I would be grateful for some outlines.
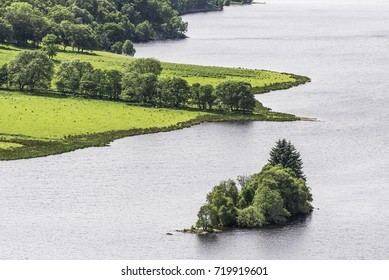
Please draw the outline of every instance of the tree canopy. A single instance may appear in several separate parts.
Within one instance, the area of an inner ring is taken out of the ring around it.
[[[221,9],[225,1],[214,0],[90,0],[0,0],[0,43],[14,43],[21,46],[31,43],[37,46],[47,34],[54,34],[59,38],[58,43],[65,47],[72,46],[80,51],[87,50],[92,50],[96,48],[110,51],[113,45],[118,42],[123,43],[127,40],[134,42],[144,42],[157,39],[184,38],[187,30],[187,23],[182,20],[179,14],[207,9]]]
[[[10,85],[16,84],[22,92],[27,86],[30,91],[34,91],[36,89],[48,89],[54,74],[54,65],[45,52],[37,51],[21,51],[7,66],[8,81]]]
[[[291,142],[284,139],[277,141],[276,145],[271,149],[270,155],[269,164],[274,165],[280,165],[284,167],[284,168],[288,168],[292,169],[297,177],[305,179],[305,177],[302,170],[303,164],[302,160],[299,153]]]

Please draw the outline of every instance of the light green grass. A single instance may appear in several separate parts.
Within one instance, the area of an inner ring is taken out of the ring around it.
[[[293,83],[297,80],[295,75],[264,70],[258,70],[235,68],[204,66],[170,63],[162,63],[164,69],[160,77],[171,77],[173,76],[185,78],[191,86],[194,83],[207,84],[211,84],[215,86],[223,81],[234,80],[243,81],[251,83],[253,87],[262,87],[274,84],[287,83]],[[61,61],[78,59],[82,61],[89,61],[95,68],[104,69],[124,70],[128,64],[134,61],[135,58],[106,52],[96,51],[92,53],[87,53],[59,52],[56,58],[56,67],[57,69]],[[5,48],[0,48],[0,66],[8,62],[14,58],[21,49],[14,47],[7,47]],[[55,89],[54,82],[53,89]]]
[[[185,122],[195,118],[207,114],[203,112],[196,112],[181,110],[158,109],[129,106],[124,103],[83,99],[65,98],[53,98],[38,96],[31,96],[18,93],[0,92],[0,132],[4,134],[13,135],[22,135],[39,139],[44,138],[52,138],[57,139],[72,135],[92,134],[110,131],[167,127],[181,122]]]
[[[18,148],[23,147],[23,145],[17,143],[7,142],[1,142],[0,140],[0,149],[5,150],[10,150]]]
[[[151,108],[132,106],[120,102],[80,99],[62,96],[58,93],[38,95],[8,91],[0,91],[0,160],[7,160],[37,157],[67,152],[91,146],[103,146],[109,144],[112,140],[128,136],[174,130],[209,121],[291,121],[300,119],[292,115],[271,112],[258,102],[255,114],[247,115],[155,108]],[[195,83],[216,85],[224,81],[231,80],[247,81],[253,85],[260,93],[273,90],[288,88],[310,81],[305,77],[268,71],[218,67],[210,67],[169,63],[164,63],[162,77],[178,76],[184,78],[191,84]],[[60,52],[56,58],[56,68],[61,61],[79,59],[83,61],[89,61],[95,68],[123,70],[134,58],[103,52],[95,52],[91,54],[82,54],[67,52]],[[13,47],[0,47],[0,66],[12,60],[21,49]],[[52,88],[55,89],[55,76]]]

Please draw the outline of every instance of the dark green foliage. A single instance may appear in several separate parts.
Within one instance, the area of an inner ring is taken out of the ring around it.
[[[266,165],[260,173],[249,176],[242,176],[237,179],[242,189],[238,192],[234,181],[226,181],[215,187],[207,196],[207,209],[212,209],[217,215],[217,219],[208,220],[207,229],[203,228],[205,230],[209,230],[216,227],[223,226],[258,227],[268,224],[284,224],[292,217],[303,214],[307,214],[312,211],[312,196],[305,180],[296,176],[292,169],[284,167],[280,165]],[[201,229],[203,222],[197,222],[196,226]]]
[[[43,13],[36,9],[31,5],[27,3],[20,2],[16,2],[11,4],[11,5],[2,9],[2,15],[9,23],[12,27],[13,31],[13,38],[18,44],[23,46],[27,44],[28,40],[32,41],[36,46],[40,42],[45,35],[47,35],[50,29],[50,25],[48,20]]]
[[[12,39],[14,35],[13,27],[8,21],[3,18],[0,18],[0,43],[4,43],[8,42],[8,43],[12,42]]]
[[[284,139],[277,141],[277,145],[271,149],[270,155],[269,164],[274,165],[281,165],[285,168],[289,168],[293,170],[298,178],[302,178],[305,179],[305,177],[302,170],[303,164],[301,159],[300,154],[292,144]]]
[[[305,214],[310,212],[311,208],[310,202],[312,201],[312,197],[304,179],[296,177],[295,173],[289,168],[285,168],[280,165],[266,165],[263,169],[254,180],[254,184],[263,187],[279,192],[284,202],[284,207],[293,215],[301,214]]]
[[[118,54],[122,54],[123,52],[123,43],[121,42],[117,42],[113,44],[110,48],[110,52],[112,52]]]
[[[122,50],[122,52],[124,55],[133,56],[135,55],[136,51],[133,44],[130,40],[126,40],[123,45]]]
[[[5,64],[0,67],[0,87],[2,87],[4,85],[8,86],[8,73],[7,69],[8,65],[6,64]]]
[[[257,207],[253,206],[247,206],[249,207],[243,209],[239,211],[237,218],[237,225],[241,227],[245,227],[252,228],[260,227],[264,225],[266,220],[263,214]]]
[[[56,83],[58,90],[65,92],[69,92],[74,94],[79,92],[81,79],[82,79],[84,75],[93,71],[93,66],[88,62],[83,62],[79,60],[75,60],[71,61],[66,61],[62,62],[57,73],[57,77],[58,79]]]
[[[79,60],[74,60],[72,61],[66,61],[62,62],[57,73],[57,77],[58,79],[56,83],[58,90],[62,92],[69,92],[73,94],[78,94],[95,98],[101,98],[118,100],[120,98],[122,91],[122,73],[116,70],[108,70],[94,69],[92,65],[88,62],[83,62]]]
[[[188,101],[190,93],[190,88],[186,80],[180,78],[175,77],[171,78],[160,79],[158,83],[159,99],[159,103],[164,106],[179,108],[180,107],[184,107]]]
[[[123,97],[127,100],[134,102],[139,102],[145,104],[149,104],[154,102],[157,92],[157,76],[153,73],[145,73],[131,72],[124,75],[122,80],[123,90]]]
[[[58,38],[56,35],[52,34],[49,34],[45,36],[42,41],[42,50],[46,52],[50,59],[51,58],[55,57],[59,49],[57,45]]]
[[[100,45],[103,49],[104,50],[110,50],[111,47],[114,43],[123,41],[125,32],[124,28],[118,24],[110,22],[98,26],[96,31],[98,36]]]
[[[202,11],[206,11],[219,10],[223,9],[224,1],[225,0],[171,0],[172,5],[174,9],[175,9],[181,14],[197,12]]]
[[[252,93],[252,88],[250,84],[245,82],[232,81],[228,81],[220,84],[216,87],[216,93],[219,99],[222,106],[226,108],[230,109],[230,111],[236,111],[240,110],[244,113],[248,112],[252,112],[254,110],[256,101],[254,96]]]
[[[27,87],[30,91],[34,91],[36,89],[48,89],[54,74],[54,64],[44,52],[38,51],[21,51],[8,65],[7,69],[8,75],[8,80],[10,85],[18,85],[19,90],[23,91]]]
[[[156,39],[156,34],[151,23],[147,20],[137,25],[135,29],[135,36],[134,40],[140,42],[145,42]]]
[[[92,28],[88,25],[84,24],[74,24],[72,27],[72,32],[70,36],[71,40],[71,45],[73,49],[73,52],[77,48],[78,52],[82,52],[85,50],[93,50],[98,47],[97,37],[95,33]]]
[[[288,211],[284,206],[284,201],[278,190],[272,190],[265,186],[260,186],[257,191],[254,200],[254,207],[258,209],[260,213],[264,216],[265,223],[276,224],[284,224],[291,215]]]
[[[59,37],[64,48],[72,46],[79,51],[97,49],[110,50],[114,43],[129,40],[136,42],[144,42],[157,39],[183,38],[188,26],[178,14],[199,10],[222,9],[222,1],[216,0],[125,0],[53,0],[49,1],[41,0],[8,0],[0,2],[0,42],[13,43],[24,46],[32,42],[36,47],[46,35],[53,33]]]
[[[197,106],[199,109],[203,109],[204,110],[209,109],[211,110],[214,105],[217,98],[216,94],[212,85],[208,84],[207,85],[193,84],[191,88],[191,98],[192,104]]]
[[[106,91],[105,90],[105,76],[103,71],[99,69],[93,69],[93,70],[85,73],[82,77],[80,81],[80,94],[85,95],[91,97],[103,97]]]
[[[215,227],[220,226],[232,226],[236,223],[236,219],[238,214],[238,210],[235,206],[238,198],[238,190],[234,181],[230,180],[229,181],[225,181],[214,187],[212,191],[207,196],[207,204],[202,207],[198,215],[199,219],[196,224],[197,227],[201,227],[205,230]],[[206,225],[206,228],[202,226],[202,225]]]
[[[218,222],[218,214],[216,209],[210,205],[206,204],[201,207],[197,216],[198,216],[198,221],[197,219],[196,226],[197,228],[201,228],[207,231],[213,228],[215,224],[219,223]]]
[[[111,99],[115,100],[119,100],[120,97],[122,92],[122,73],[116,70],[105,70],[105,71],[106,79],[105,77],[106,85],[106,90],[105,94]]]
[[[156,75],[160,75],[162,71],[162,66],[160,61],[154,58],[141,58],[136,60],[130,64],[127,70],[127,72],[133,72],[137,73],[142,74],[152,73]]]
[[[190,92],[191,104],[197,106],[198,109],[203,109],[202,105],[200,101],[200,89],[201,85],[198,83],[194,83],[190,88]]]

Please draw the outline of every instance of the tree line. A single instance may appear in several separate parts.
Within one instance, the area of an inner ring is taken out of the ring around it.
[[[180,15],[198,8],[206,7],[214,9],[222,8],[224,1],[214,0],[83,0],[0,0],[0,43],[13,44],[20,46],[32,45],[37,47],[47,35],[55,35],[56,43],[63,46],[64,51],[69,47],[80,52],[87,50],[99,49],[112,52],[121,53],[121,49],[126,42],[145,42],[157,39],[184,38],[187,30],[187,23],[183,21]]]
[[[268,164],[264,166],[260,172],[251,176],[242,176],[238,178],[238,182],[241,188],[239,190],[235,181],[231,180],[225,181],[214,187],[212,191],[206,196],[206,203],[199,209],[196,228],[205,231],[211,232],[215,229],[226,227],[246,227],[253,228],[271,224],[284,224],[293,217],[310,213],[313,209],[311,204],[312,200],[312,196],[304,175],[302,169],[302,161],[299,153],[291,142],[284,139],[278,141],[275,146],[271,151]]]
[[[161,62],[153,58],[147,58],[137,59],[128,65],[124,71],[95,69],[91,63],[79,60],[63,61],[55,74],[54,63],[46,51],[20,51],[14,59],[0,68],[0,85],[24,91],[46,90],[50,89],[54,75],[56,76],[55,85],[59,92],[77,96],[115,100],[120,100],[137,104],[174,108],[197,108],[203,110],[210,110],[215,109],[236,112],[249,113],[254,111],[256,103],[251,84],[238,81],[224,81],[215,87],[209,84],[201,85],[197,83],[189,85],[187,81],[179,77],[161,77],[162,69]]]

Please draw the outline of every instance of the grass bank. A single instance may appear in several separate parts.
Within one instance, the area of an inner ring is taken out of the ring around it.
[[[240,121],[290,121],[299,119],[292,115],[272,112],[259,105],[255,114],[245,115],[183,110],[177,110],[158,108],[148,108],[129,105],[119,102],[80,99],[65,97],[39,96],[16,92],[0,91],[0,143],[0,160],[9,160],[39,157],[67,152],[87,147],[108,145],[111,141],[128,136],[170,131],[192,126],[205,122]]]
[[[264,107],[258,102],[255,113],[250,115],[238,114],[231,114],[214,111],[210,112],[191,110],[179,110],[133,106],[120,102],[97,100],[80,99],[53,93],[34,94],[0,90],[0,160],[12,160],[38,157],[62,153],[93,146],[104,146],[116,139],[128,136],[176,130],[205,122],[240,121],[294,121],[300,119],[292,115],[274,112]],[[258,93],[263,93],[272,90],[284,89],[308,82],[309,78],[286,73],[280,73],[263,70],[256,70],[237,68],[215,67],[168,63],[163,63],[163,69],[162,77],[174,76],[186,79],[190,85],[195,83],[216,85],[224,81],[234,80],[250,82]],[[60,52],[56,58],[56,68],[62,61],[78,59],[90,62],[95,68],[124,70],[135,58],[103,52],[86,53],[82,54],[67,52]],[[12,60],[22,49],[13,47],[0,47],[0,66]],[[55,78],[51,89],[55,90],[54,84]]]
[[[215,86],[225,81],[244,81],[250,83],[255,89],[256,93],[264,93],[273,90],[279,90],[288,88],[302,84],[310,81],[310,78],[287,73],[282,73],[265,70],[257,70],[251,69],[193,65],[162,62],[163,70],[161,77],[180,77],[188,81],[190,85],[195,83],[206,84],[211,84]],[[56,58],[56,69],[62,61],[80,59],[78,60],[90,62],[95,68],[100,69],[124,70],[129,63],[133,62],[136,58],[105,52],[97,51],[92,53],[59,52]],[[0,48],[0,66],[7,63],[15,57],[19,51],[24,49],[9,46]],[[54,76],[52,89],[55,90],[54,84],[56,79]]]

